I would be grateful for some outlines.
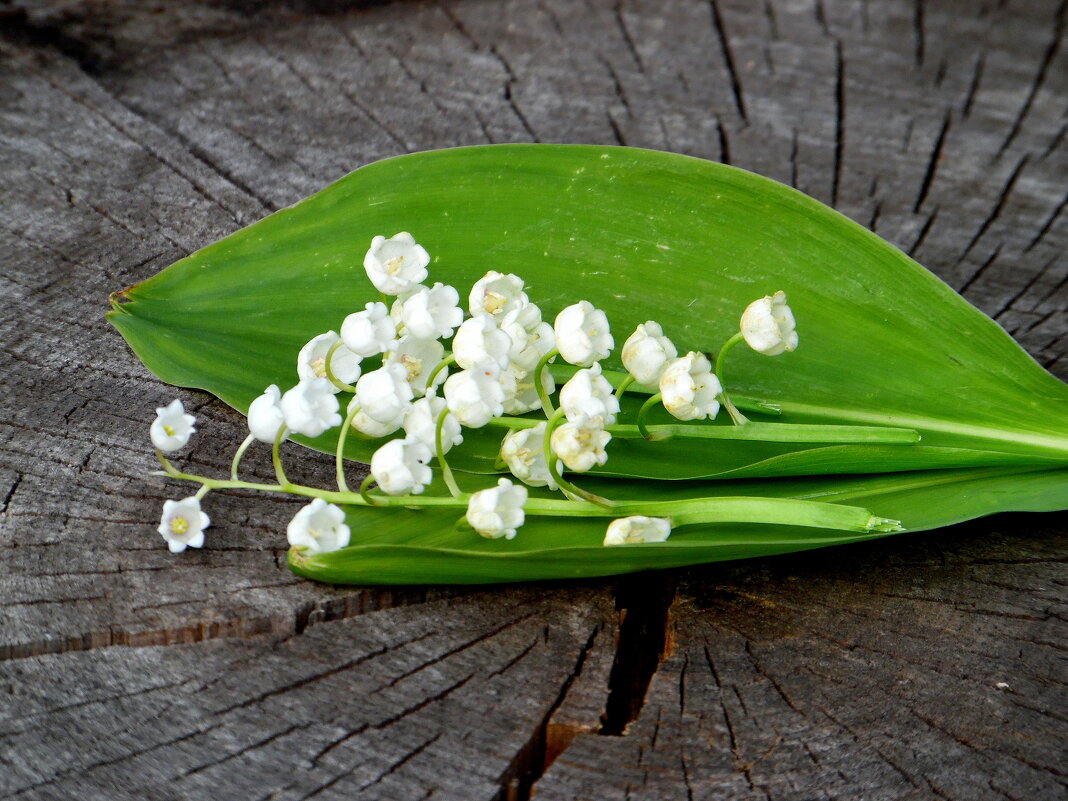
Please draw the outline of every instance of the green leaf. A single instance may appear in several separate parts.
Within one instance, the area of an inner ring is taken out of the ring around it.
[[[528,518],[514,540],[486,540],[470,530],[458,530],[456,509],[348,508],[348,521],[353,533],[351,547],[311,557],[291,549],[288,562],[296,574],[326,582],[348,584],[487,583],[554,578],[588,577],[769,555],[869,540],[886,535],[783,526],[727,524],[692,525],[676,529],[665,543],[603,547],[606,520],[594,518]],[[847,477],[717,482],[679,482],[619,481],[583,482],[591,489],[636,501],[736,495],[814,500],[865,507],[878,515],[907,521],[909,531],[925,530],[1000,511],[1052,511],[1068,507],[1068,469],[984,468]]]
[[[736,330],[740,312],[756,297],[784,288],[799,322],[799,350],[771,359],[739,347],[727,358],[725,385],[733,392],[780,406],[782,415],[769,421],[885,425],[916,429],[923,437],[917,446],[826,445],[677,439],[661,443],[613,442],[606,474],[671,478],[742,477],[928,469],[971,466],[1068,464],[1068,388],[1039,367],[1003,330],[903,253],[834,211],[781,184],[738,169],[672,154],[624,148],[551,145],[501,145],[419,153],[368,165],[297,205],[215,243],[118,295],[110,319],[146,364],[167,382],[209,390],[243,412],[268,383],[295,384],[294,354],[309,339],[378,296],[362,271],[362,256],[373,236],[410,229],[433,256],[430,277],[465,290],[489,268],[521,275],[548,318],[577,299],[589,299],[608,313],[618,345],[646,319],[658,319],[681,349],[714,350]],[[493,473],[500,430],[471,431],[453,459],[458,469]],[[346,454],[366,462],[379,443],[352,437]],[[333,434],[310,443],[332,452]]]

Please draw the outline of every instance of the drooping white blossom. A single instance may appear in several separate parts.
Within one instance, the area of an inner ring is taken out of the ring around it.
[[[395,418],[385,421],[379,421],[369,416],[360,409],[354,416],[351,423],[352,428],[366,436],[374,438],[382,438],[394,433],[402,427],[404,415],[400,414]],[[354,407],[359,407],[358,398],[354,395],[349,404],[347,411],[351,413]]]
[[[398,420],[402,420],[414,396],[413,388],[408,382],[408,371],[401,363],[391,362],[374,371],[367,373],[357,382],[355,397],[364,414],[382,423],[391,423]]]
[[[407,334],[400,339],[395,349],[390,352],[387,364],[398,364],[404,368],[407,380],[416,397],[426,394],[428,376],[444,358],[445,350],[441,342],[435,339],[422,339]],[[445,380],[446,374],[443,369],[435,378],[435,387]]]
[[[562,310],[557,316],[554,323],[556,347],[565,361],[578,366],[587,367],[607,357],[613,348],[614,344],[606,314],[588,302],[583,300]]]
[[[408,410],[403,426],[407,437],[421,442],[429,448],[433,456],[437,456],[436,431],[438,418],[447,405],[443,397],[427,396],[415,401]],[[446,453],[454,446],[463,442],[461,424],[450,412],[445,418],[442,424],[442,448]]]
[[[344,548],[349,544],[351,535],[350,528],[345,522],[345,513],[341,508],[320,498],[316,498],[299,510],[289,523],[287,529],[287,538],[290,545],[301,548],[308,554],[326,553]]]
[[[766,296],[751,303],[743,313],[740,323],[741,332],[750,347],[760,353],[771,356],[778,355],[786,351],[792,352],[798,346],[798,337],[795,327],[795,320],[791,309],[787,303],[787,297],[784,291],[777,291],[774,295]]]
[[[496,487],[473,493],[469,501],[466,520],[481,536],[492,539],[505,538],[510,540],[516,536],[517,529],[522,526],[525,520],[524,506],[528,497],[528,491],[524,486],[515,484],[506,478],[500,478]]]
[[[459,366],[464,369],[470,369],[476,364],[490,359],[497,363],[502,369],[508,365],[508,356],[511,345],[511,338],[499,328],[494,317],[487,315],[467,319],[458,328],[452,344],[453,353]]]
[[[665,542],[671,533],[671,523],[670,519],[641,516],[632,516],[614,520],[609,524],[603,544],[607,546],[615,546],[629,544]]]
[[[504,439],[500,452],[500,457],[507,465],[512,475],[528,485],[537,487],[546,486],[552,490],[556,490],[557,486],[550,473],[544,450],[544,442],[546,423],[542,422],[536,426],[510,432]]]
[[[521,372],[528,372],[534,369],[542,357],[555,347],[555,336],[552,326],[542,321],[540,311],[536,305],[529,304],[507,314],[499,326],[509,336],[511,343],[508,353],[509,364]]]
[[[613,394],[613,386],[603,377],[600,363],[595,363],[592,367],[578,370],[560,391],[560,408],[563,409],[569,421],[575,421],[582,417],[597,421],[602,425],[614,424],[620,409],[619,399]]]
[[[500,381],[500,369],[496,361],[487,360],[449,376],[445,382],[443,390],[447,406],[462,425],[472,428],[478,428],[487,424],[490,420],[503,414],[503,405],[505,394]]]
[[[280,403],[286,426],[292,432],[311,437],[319,436],[327,430],[340,425],[343,421],[339,412],[339,403],[334,393],[335,387],[325,378],[317,378],[310,380],[303,380],[283,394]]]
[[[541,401],[536,388],[534,375],[533,371],[515,374],[514,365],[510,365],[508,371],[512,373],[516,382],[515,392],[504,401],[504,411],[511,415],[520,415],[541,408]],[[541,370],[541,377],[542,386],[547,396],[551,396],[556,390],[555,380],[549,370]]]
[[[192,496],[178,501],[170,500],[165,501],[161,521],[158,530],[166,541],[171,552],[176,553],[184,551],[187,547],[198,548],[202,547],[204,542],[204,529],[210,525],[210,520],[207,514],[201,511],[199,499]]]
[[[528,298],[524,291],[524,281],[514,274],[505,274],[491,270],[474,284],[469,296],[469,310],[474,317],[488,315],[502,319],[507,314],[527,304]]]
[[[404,325],[405,333],[421,339],[450,338],[463,320],[463,311],[459,305],[459,294],[455,288],[438,282],[431,288],[421,285],[416,286],[412,291],[397,299],[390,312],[394,320]]]
[[[664,371],[659,382],[659,388],[665,408],[677,419],[684,420],[715,419],[721,405],[717,399],[722,392],[721,383],[711,370],[711,364],[705,355],[690,351],[686,356],[672,360]]]
[[[317,378],[327,378],[327,358],[334,345],[338,346],[330,357],[330,371],[336,379],[344,383],[351,383],[360,377],[361,369],[361,357],[345,346],[336,332],[330,331],[315,337],[302,347],[297,357],[297,374],[301,381]],[[331,384],[335,393],[341,390]]]
[[[413,438],[391,440],[376,450],[371,459],[370,471],[378,485],[384,492],[390,495],[421,494],[432,479],[432,470],[426,465],[432,457],[431,450],[422,442]]]
[[[383,302],[368,302],[363,311],[350,313],[341,324],[340,335],[346,348],[363,358],[376,355],[390,350],[394,347],[397,334],[395,323]]]
[[[409,232],[401,232],[388,239],[383,236],[375,236],[364,258],[364,267],[370,280],[379,291],[388,295],[398,295],[410,290],[425,279],[430,258],[426,250],[415,242],[414,238]]]
[[[595,420],[582,417],[564,424],[555,429],[551,436],[551,449],[571,471],[578,472],[587,472],[595,466],[605,464],[608,457],[605,449],[612,436]]]
[[[180,399],[175,399],[165,407],[156,408],[156,417],[150,427],[150,437],[153,444],[156,448],[165,453],[170,453],[184,446],[196,430],[194,426],[196,419],[193,415],[185,413],[183,404]]]
[[[252,401],[248,411],[248,424],[250,432],[258,440],[272,445],[285,422],[285,418],[281,405],[281,394],[278,386],[272,384],[265,389],[264,393]]]
[[[656,386],[664,370],[671,361],[677,358],[677,349],[668,337],[664,335],[661,325],[654,321],[648,321],[637,326],[636,330],[626,341],[621,352],[621,357],[625,367],[638,383],[652,386]]]

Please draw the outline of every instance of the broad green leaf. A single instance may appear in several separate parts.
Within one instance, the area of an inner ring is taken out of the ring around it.
[[[457,529],[457,510],[349,508],[348,522],[354,533],[351,546],[340,551],[309,557],[290,551],[290,565],[298,575],[333,583],[361,584],[476,583],[595,576],[777,554],[873,539],[882,535],[782,526],[723,524],[679,527],[665,543],[603,547],[606,520],[594,518],[529,518],[514,540],[487,540],[470,531]],[[589,481],[590,489],[634,501],[737,495],[815,500],[866,507],[878,515],[904,520],[909,531],[930,529],[1000,511],[1052,511],[1068,507],[1068,470],[1038,470],[1031,468],[987,468],[943,470],[849,477],[707,482]]]
[[[606,474],[671,478],[775,476],[1006,465],[1068,464],[1068,387],[1044,371],[995,324],[907,256],[846,218],[788,187],[735,168],[662,152],[586,146],[502,145],[420,153],[368,165],[297,205],[215,243],[118,295],[110,319],[152,371],[170,383],[206,389],[243,412],[268,383],[293,384],[295,352],[312,337],[378,296],[362,272],[362,257],[373,235],[411,230],[432,254],[431,279],[466,289],[488,269],[518,273],[548,318],[577,299],[588,299],[607,311],[619,346],[639,322],[656,318],[682,350],[715,350],[736,330],[740,313],[751,300],[779,289],[787,290],[802,340],[797,352],[769,359],[740,347],[730,354],[723,379],[732,392],[780,406],[784,414],[768,421],[890,425],[918,430],[923,442],[914,446],[825,445],[678,439],[659,443],[613,442]],[[472,431],[452,459],[459,469],[492,473],[501,430]],[[366,461],[379,442],[350,438],[347,455]],[[328,435],[311,444],[332,451]]]

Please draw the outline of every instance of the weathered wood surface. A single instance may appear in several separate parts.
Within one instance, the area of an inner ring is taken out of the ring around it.
[[[0,246],[5,254],[0,280],[0,553],[0,794],[17,798],[517,798],[642,798],[1054,798],[1067,796],[1065,515],[1007,515],[929,534],[778,559],[560,588],[338,590],[293,579],[280,560],[292,501],[213,493],[211,538],[203,551],[171,557],[153,531],[162,501],[180,489],[152,476],[146,422],[175,392],[150,376],[102,319],[107,294],[375,159],[417,149],[498,141],[578,141],[656,147],[730,162],[797,186],[899,244],[991,315],[1057,376],[1068,379],[1068,270],[1065,4],[1030,2],[633,1],[263,2],[163,3],[13,0],[0,4]],[[200,417],[200,446],[186,458],[195,468],[222,469],[243,421],[208,395],[178,392]],[[294,449],[294,473],[330,479],[329,464]],[[250,457],[252,474],[271,475],[263,457]]]

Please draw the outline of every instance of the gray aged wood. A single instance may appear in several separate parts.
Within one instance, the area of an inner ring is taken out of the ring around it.
[[[354,3],[327,0],[176,2],[9,0],[0,4],[0,214],[0,368],[0,793],[21,799],[512,798],[654,799],[1065,798],[1066,516],[1005,515],[940,532],[790,557],[579,585],[506,588],[335,589],[294,579],[281,560],[295,501],[213,492],[208,547],[172,557],[153,531],[163,500],[183,490],[156,476],[146,434],[154,408],[177,394],[198,414],[201,443],[181,460],[199,470],[222,470],[244,422],[208,395],[161,386],[102,320],[108,294],[375,159],[424,148],[507,141],[599,142],[662,148],[732,163],[797,186],[900,245],[989,314],[1057,376],[1068,379],[1068,270],[1065,3],[749,0],[544,0]],[[330,464],[294,448],[292,473],[329,483]],[[253,476],[271,475],[259,451],[246,462]]]

